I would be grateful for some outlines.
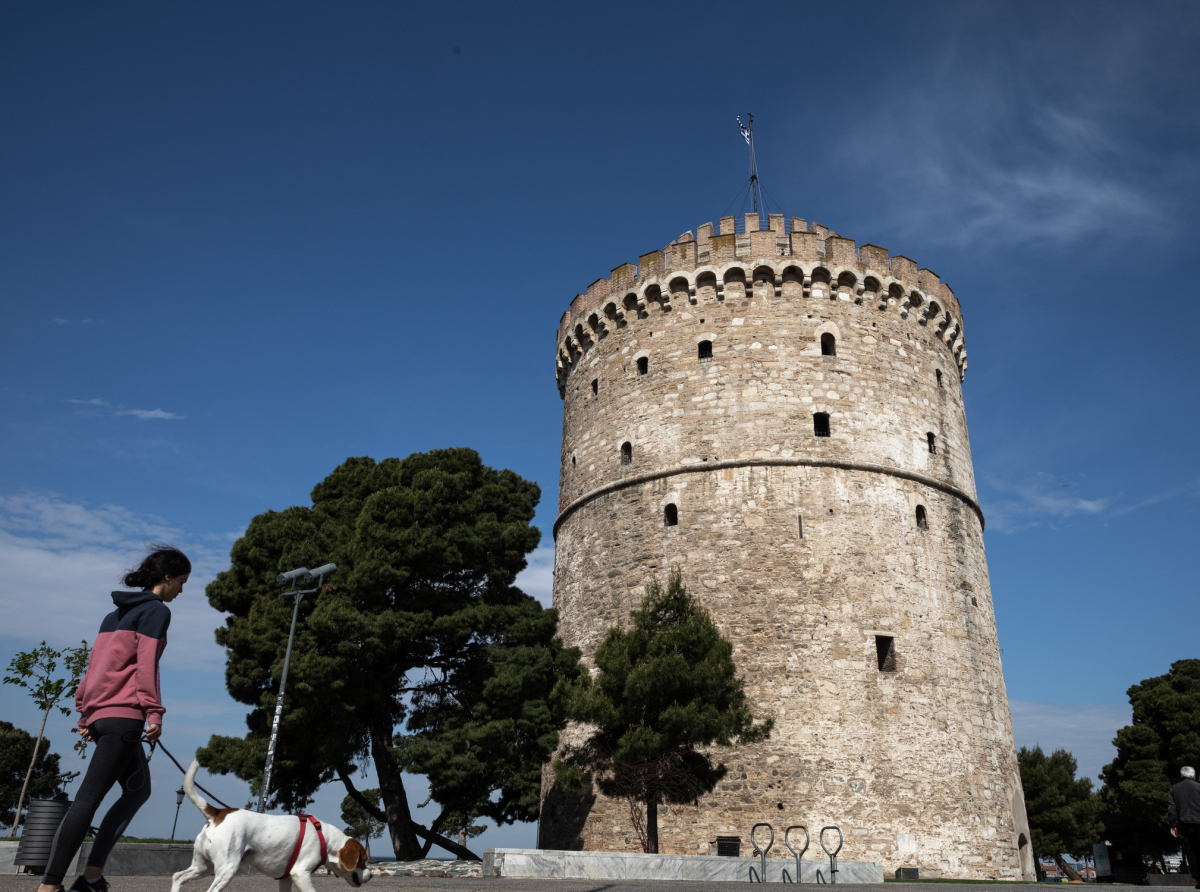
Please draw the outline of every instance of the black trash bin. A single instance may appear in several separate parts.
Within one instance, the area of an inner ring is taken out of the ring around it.
[[[37,799],[29,801],[22,834],[20,838],[15,861],[15,865],[31,867],[40,872],[44,870],[49,858],[55,835],[60,824],[72,804],[68,799]]]

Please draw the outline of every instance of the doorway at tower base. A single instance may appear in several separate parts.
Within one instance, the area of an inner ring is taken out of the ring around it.
[[[757,874],[761,860],[756,857],[733,857],[582,851],[563,851],[507,848],[484,849],[483,877],[501,877],[618,880],[672,880],[748,882],[752,866]],[[882,862],[855,862],[838,860],[837,884],[884,883]],[[829,883],[830,860],[806,859],[801,862],[802,883]],[[782,882],[782,871],[787,870],[792,880],[796,862],[790,858],[767,858],[766,882]]]

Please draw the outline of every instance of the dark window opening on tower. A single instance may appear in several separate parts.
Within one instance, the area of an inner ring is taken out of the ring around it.
[[[828,413],[815,413],[813,417],[814,421],[814,434],[818,437],[830,437],[830,418]]]
[[[717,855],[723,857],[740,857],[740,838],[736,837],[717,836]]]
[[[936,438],[934,432],[927,432],[928,450],[930,454],[936,454],[937,451],[936,446]]]
[[[919,504],[916,508],[916,518],[917,528],[920,530],[925,530],[928,528],[926,508]]]
[[[632,446],[630,442],[624,442],[621,447],[621,462],[624,464],[629,464],[632,460]]]
[[[798,530],[799,538],[804,538],[803,527],[803,520],[802,516],[798,516]]]
[[[576,460],[575,456],[572,456],[572,466],[575,467],[576,465]]]
[[[648,372],[648,357],[642,357],[637,360],[637,372],[639,376],[645,376]]]
[[[712,346],[712,341],[705,340],[698,343],[698,357],[700,360],[711,359],[713,355]]]
[[[937,385],[940,389],[944,387],[943,382],[943,377],[941,369],[935,370],[936,380]]]
[[[664,525],[670,527],[678,525],[678,515],[677,506],[673,503],[665,506],[664,513]]]
[[[598,395],[598,379],[593,379],[591,383],[591,387],[593,395]]]
[[[834,334],[826,333],[821,335],[821,352],[823,356],[836,356],[836,344]]]
[[[895,641],[893,636],[875,635],[878,672],[896,672],[896,667]]]

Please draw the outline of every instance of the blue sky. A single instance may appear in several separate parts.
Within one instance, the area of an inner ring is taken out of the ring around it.
[[[746,161],[733,117],[753,111],[762,180],[781,209],[934,268],[962,300],[970,365],[965,390],[1005,670],[1018,742],[1070,747],[1092,776],[1111,755],[1110,737],[1127,718],[1125,688],[1197,653],[1195,557],[1200,507],[1197,329],[1200,10],[1194,3],[630,4],[7,4],[0,14],[0,314],[5,334],[0,383],[0,646],[7,655],[45,638],[61,645],[93,636],[119,570],[136,562],[146,539],[170,540],[190,551],[198,570],[177,606],[164,663],[168,745],[183,757],[214,733],[239,733],[243,709],[227,698],[203,584],[227,564],[229,546],[255,513],[305,502],[312,485],[348,455],[388,456],[463,444],[541,484],[543,542],[522,582],[547,601],[561,421],[552,333],[573,295],[615,267],[725,213],[744,182]],[[178,774],[160,757],[152,773],[158,791],[130,829],[137,836],[169,833]],[[36,731],[36,717],[11,687],[0,688],[0,716]],[[531,826],[488,830],[479,845],[532,845]],[[244,801],[245,785],[218,777],[209,786],[231,802]],[[313,810],[335,821],[341,788],[328,788]],[[66,754],[66,720],[53,720],[50,738]],[[200,829],[190,805],[180,816],[180,835]]]

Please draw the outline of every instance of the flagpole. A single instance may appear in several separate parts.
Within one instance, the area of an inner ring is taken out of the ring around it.
[[[759,214],[758,177],[757,175],[753,131],[753,115],[748,113],[749,148],[750,162],[750,177],[751,189],[753,197],[753,210],[756,216]]]

